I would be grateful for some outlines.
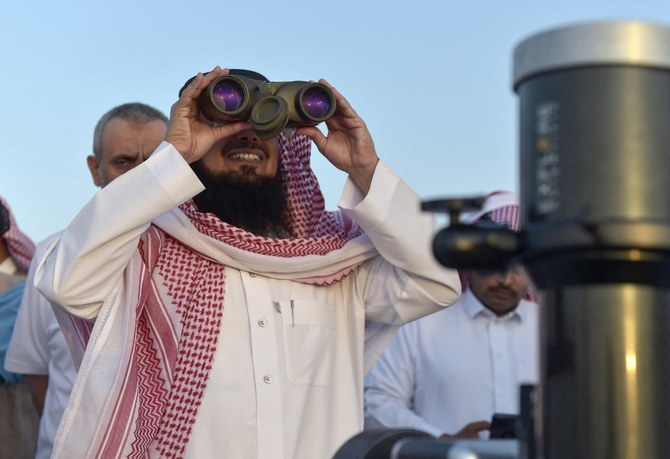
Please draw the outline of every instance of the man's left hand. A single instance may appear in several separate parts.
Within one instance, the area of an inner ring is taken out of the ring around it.
[[[306,135],[312,139],[319,150],[335,167],[347,173],[356,185],[365,193],[369,191],[374,171],[379,160],[370,134],[365,123],[341,94],[325,80],[321,79],[320,83],[330,88],[335,96],[337,107],[335,113],[326,123],[328,130],[327,137],[316,127],[299,127],[295,133]]]

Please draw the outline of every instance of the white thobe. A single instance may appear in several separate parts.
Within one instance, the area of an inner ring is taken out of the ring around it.
[[[185,457],[202,458],[212,457],[285,459],[330,458],[340,445],[363,428],[363,378],[376,354],[397,326],[453,303],[461,286],[457,274],[438,265],[429,250],[434,228],[434,218],[420,212],[420,199],[382,163],[378,164],[369,193],[364,197],[351,181],[347,183],[339,206],[363,227],[379,254],[367,260],[345,279],[328,287],[281,279],[282,275],[260,275],[258,270],[243,267],[226,254],[226,285],[221,330],[211,373],[186,450]],[[172,146],[164,142],[149,160],[110,183],[89,202],[42,261],[35,281],[45,296],[74,315],[86,318],[111,317],[118,308],[124,308],[124,268],[135,252],[139,237],[152,221],[186,245],[218,260],[217,245],[199,232],[184,230],[184,224],[160,216],[201,191],[202,185]],[[74,394],[56,443],[58,453],[85,451],[78,428],[89,405]],[[104,344],[86,352],[105,353]],[[376,336],[366,333],[372,330],[380,332]],[[375,344],[372,353],[366,346]],[[170,298],[161,291],[165,302]],[[104,360],[96,354],[95,362]]]

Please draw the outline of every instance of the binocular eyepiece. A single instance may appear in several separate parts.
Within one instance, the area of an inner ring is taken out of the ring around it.
[[[284,128],[294,126],[314,126],[330,118],[334,113],[336,106],[334,94],[327,86],[319,83],[302,81],[280,82],[269,82],[255,79],[242,75],[229,74],[213,81],[200,96],[199,103],[201,112],[211,121],[230,121],[249,120],[256,134],[263,139],[269,139],[279,134]]]

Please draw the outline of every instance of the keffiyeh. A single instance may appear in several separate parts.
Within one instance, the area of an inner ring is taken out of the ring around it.
[[[18,228],[10,207],[6,200],[0,197],[0,201],[7,210],[9,218],[9,228],[5,233],[0,236],[4,240],[11,257],[19,270],[26,273],[35,250],[35,245],[30,238],[26,235]]]

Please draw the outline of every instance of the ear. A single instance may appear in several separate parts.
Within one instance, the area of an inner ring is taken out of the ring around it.
[[[87,158],[87,165],[91,174],[94,184],[99,187],[102,187],[102,182],[100,178],[99,171],[99,164],[97,158],[93,155],[89,155]]]

